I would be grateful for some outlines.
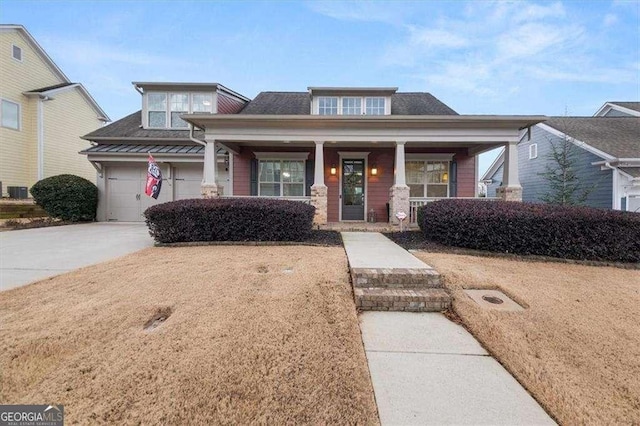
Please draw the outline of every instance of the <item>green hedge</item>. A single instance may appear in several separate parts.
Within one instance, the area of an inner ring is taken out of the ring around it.
[[[32,186],[30,191],[36,203],[44,209],[50,217],[59,218],[65,221],[90,221],[95,220],[98,201],[98,190],[95,184],[81,177],[68,174],[63,174],[43,179]]]

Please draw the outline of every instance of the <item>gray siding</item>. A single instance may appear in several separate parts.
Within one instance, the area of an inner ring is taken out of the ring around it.
[[[604,116],[609,117],[628,117],[633,116],[630,114],[626,114],[628,113],[623,112],[613,109],[611,109],[611,110],[604,115]]]
[[[523,190],[523,202],[542,202],[541,197],[547,190],[547,184],[543,176],[537,174],[545,172],[545,164],[551,151],[551,142],[560,143],[562,139],[552,134],[535,125],[532,129],[530,142],[525,135],[518,146],[519,170],[520,180]],[[591,162],[602,161],[601,158],[581,148],[576,147],[575,153],[576,165],[576,172],[584,186],[589,187],[595,184],[595,189],[589,196],[585,204],[592,207],[601,208],[612,208],[612,170],[600,170],[600,166],[592,166]],[[538,143],[538,156],[534,159],[529,160],[529,148],[532,143]]]
[[[496,189],[502,184],[503,176],[504,164],[502,164],[491,177],[492,181],[493,182],[487,185],[487,197],[496,197]]]

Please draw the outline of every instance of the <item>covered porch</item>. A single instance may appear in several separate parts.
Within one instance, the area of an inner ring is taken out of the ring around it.
[[[216,167],[212,154],[221,147],[229,152],[232,163],[232,191],[225,196],[244,196],[275,197],[307,202],[316,207],[315,224],[361,222],[398,223],[397,213],[406,214],[405,223],[415,222],[415,211],[422,204],[444,198],[472,198],[477,196],[477,154],[501,146],[506,147],[508,159],[500,199],[521,200],[521,190],[518,178],[516,145],[521,130],[543,120],[543,117],[499,116],[410,116],[362,117],[231,115],[187,115],[183,117],[192,125],[205,130],[205,152],[202,187],[203,197],[220,197],[216,180]]]

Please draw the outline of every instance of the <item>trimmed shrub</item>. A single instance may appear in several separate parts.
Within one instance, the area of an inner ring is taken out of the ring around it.
[[[67,174],[53,176],[39,181],[31,187],[30,191],[36,203],[44,209],[50,217],[59,218],[65,221],[90,221],[95,220],[98,201],[98,190],[95,184],[86,179],[78,176]]]
[[[525,255],[538,255],[572,259],[626,262],[640,262],[640,214],[636,213],[572,206],[497,201],[463,200],[450,199],[429,203],[419,209],[418,219],[419,225],[426,239],[447,245],[498,252],[504,252]]]
[[[190,199],[159,204],[148,208],[144,213],[151,235],[156,241],[164,243],[204,241],[303,241],[308,237],[312,229],[315,208],[302,202],[248,197],[248,198]]]

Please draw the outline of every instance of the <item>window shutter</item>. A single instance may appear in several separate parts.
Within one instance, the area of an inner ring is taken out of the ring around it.
[[[258,167],[259,163],[257,159],[251,159],[250,164],[250,196],[258,196]]]
[[[306,185],[305,192],[306,196],[311,196],[311,187],[314,183],[315,167],[315,160],[307,160],[305,166],[305,179]]]
[[[450,197],[457,197],[457,162],[453,160],[450,164],[450,169],[449,173],[450,179]]]

